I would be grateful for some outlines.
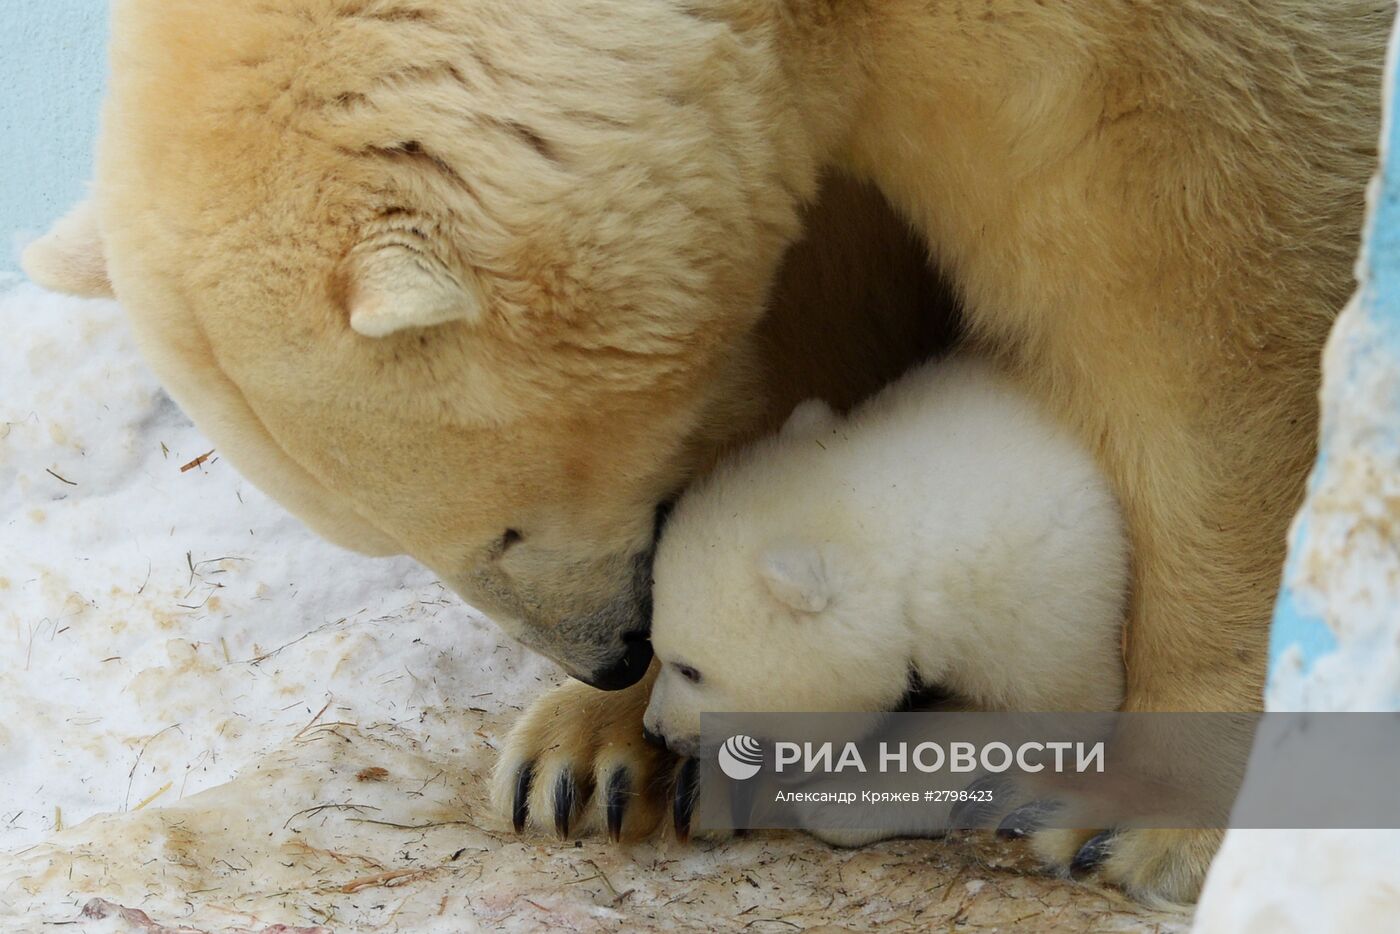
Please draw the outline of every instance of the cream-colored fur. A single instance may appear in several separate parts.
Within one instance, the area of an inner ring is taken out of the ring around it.
[[[1319,345],[1347,290],[1377,126],[1379,64],[1392,10],[1384,0],[1063,0],[594,0],[521,4],[515,0],[118,0],[95,194],[110,279],[150,359],[173,393],[245,473],[330,537],[361,549],[411,551],[516,635],[585,676],[627,660],[624,634],[645,624],[654,505],[676,493],[725,443],[754,432],[765,418],[757,323],[777,267],[823,172],[840,166],[872,180],[916,228],[962,298],[971,331],[1094,450],[1124,505],[1136,558],[1126,651],[1129,709],[1231,709],[1259,704],[1268,609],[1312,446]],[[540,741],[563,733],[577,738],[560,774],[605,775],[600,751],[630,744],[639,728],[644,687],[598,703],[576,686],[544,699],[508,744],[501,775],[552,754]],[[1215,844],[1212,834],[1130,831],[1119,836],[1103,869],[1138,893],[1192,898]],[[387,309],[375,299],[418,277]],[[658,764],[640,753],[627,759],[640,775]]]
[[[103,243],[95,207],[91,201],[84,201],[75,207],[42,238],[29,245],[22,258],[24,269],[33,281],[49,289],[87,298],[113,298],[112,287],[108,277]]]
[[[717,48],[712,40],[695,50],[664,25],[679,14],[661,9],[652,16],[659,47],[636,59],[602,54],[614,31],[593,12],[577,20],[579,45],[560,51],[557,11],[498,3],[462,5],[307,0],[271,10],[265,4],[125,1],[114,6],[113,75],[99,157],[97,195],[112,273],[146,352],[169,389],[240,468],[331,540],[362,551],[413,553],[514,635],[585,679],[628,659],[627,637],[646,630],[654,510],[702,466],[717,443],[763,427],[768,357],[756,327],[776,261],[799,230],[799,202],[769,169],[755,171],[769,149],[755,129],[740,165],[709,147],[697,104],[683,99]],[[566,67],[586,76],[554,100],[549,71]],[[766,128],[770,103],[753,96],[745,122]],[[499,14],[533,38],[492,34]],[[853,386],[876,368],[858,360]],[[907,246],[889,267],[916,262]],[[770,261],[744,272],[756,249]],[[815,176],[800,194],[817,195]]]
[[[1124,678],[1120,645],[1128,590],[1128,545],[1114,495],[1090,455],[1061,427],[983,361],[961,359],[926,366],[909,375],[843,420],[815,400],[798,407],[780,434],[745,450],[686,492],[667,525],[656,556],[652,639],[660,669],[643,723],[675,753],[696,754],[704,712],[889,711],[902,704],[912,680],[941,687],[973,709],[1031,711],[1112,711],[1122,702]]]

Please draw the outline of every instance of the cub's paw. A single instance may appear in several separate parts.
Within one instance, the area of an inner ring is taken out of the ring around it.
[[[1143,903],[1181,905],[1195,903],[1210,864],[1223,838],[1223,832],[1218,830],[1139,829],[1108,831],[1045,829],[1031,834],[1031,845],[1037,856],[1049,866],[1063,874],[1081,876],[1093,874],[1104,881],[1120,886]]]
[[[642,719],[654,679],[649,676],[633,687],[618,692],[603,692],[573,681],[558,686],[534,703],[511,729],[494,772],[492,794],[497,809],[508,815],[517,833],[528,828],[551,831],[563,839],[604,829],[613,841],[640,839],[655,831],[670,802],[674,758],[643,741]]]

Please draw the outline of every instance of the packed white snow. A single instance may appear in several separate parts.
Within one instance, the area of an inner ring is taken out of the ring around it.
[[[497,711],[537,695],[553,667],[518,648],[409,559],[364,559],[321,541],[236,473],[169,399],[141,360],[116,304],[62,299],[23,284],[0,297],[0,603],[0,849],[19,847],[96,814],[169,804],[225,781],[257,751],[287,739],[312,722],[410,720],[423,708],[449,705]]]

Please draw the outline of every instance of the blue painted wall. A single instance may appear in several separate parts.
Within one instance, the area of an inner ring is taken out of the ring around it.
[[[0,27],[0,165],[4,170],[0,178],[0,277],[17,271],[19,246],[42,231],[84,195],[89,176],[104,78],[108,7],[105,0],[6,0]]]

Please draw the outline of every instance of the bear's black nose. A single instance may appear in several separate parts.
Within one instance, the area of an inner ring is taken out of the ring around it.
[[[616,661],[605,667],[594,671],[587,677],[578,676],[580,680],[599,690],[612,691],[629,687],[637,683],[644,676],[653,657],[653,651],[647,632],[639,631],[623,635],[624,650]]]
[[[643,732],[643,738],[648,744],[663,750],[667,749],[667,742],[664,736],[654,732],[648,728],[644,727]]]

